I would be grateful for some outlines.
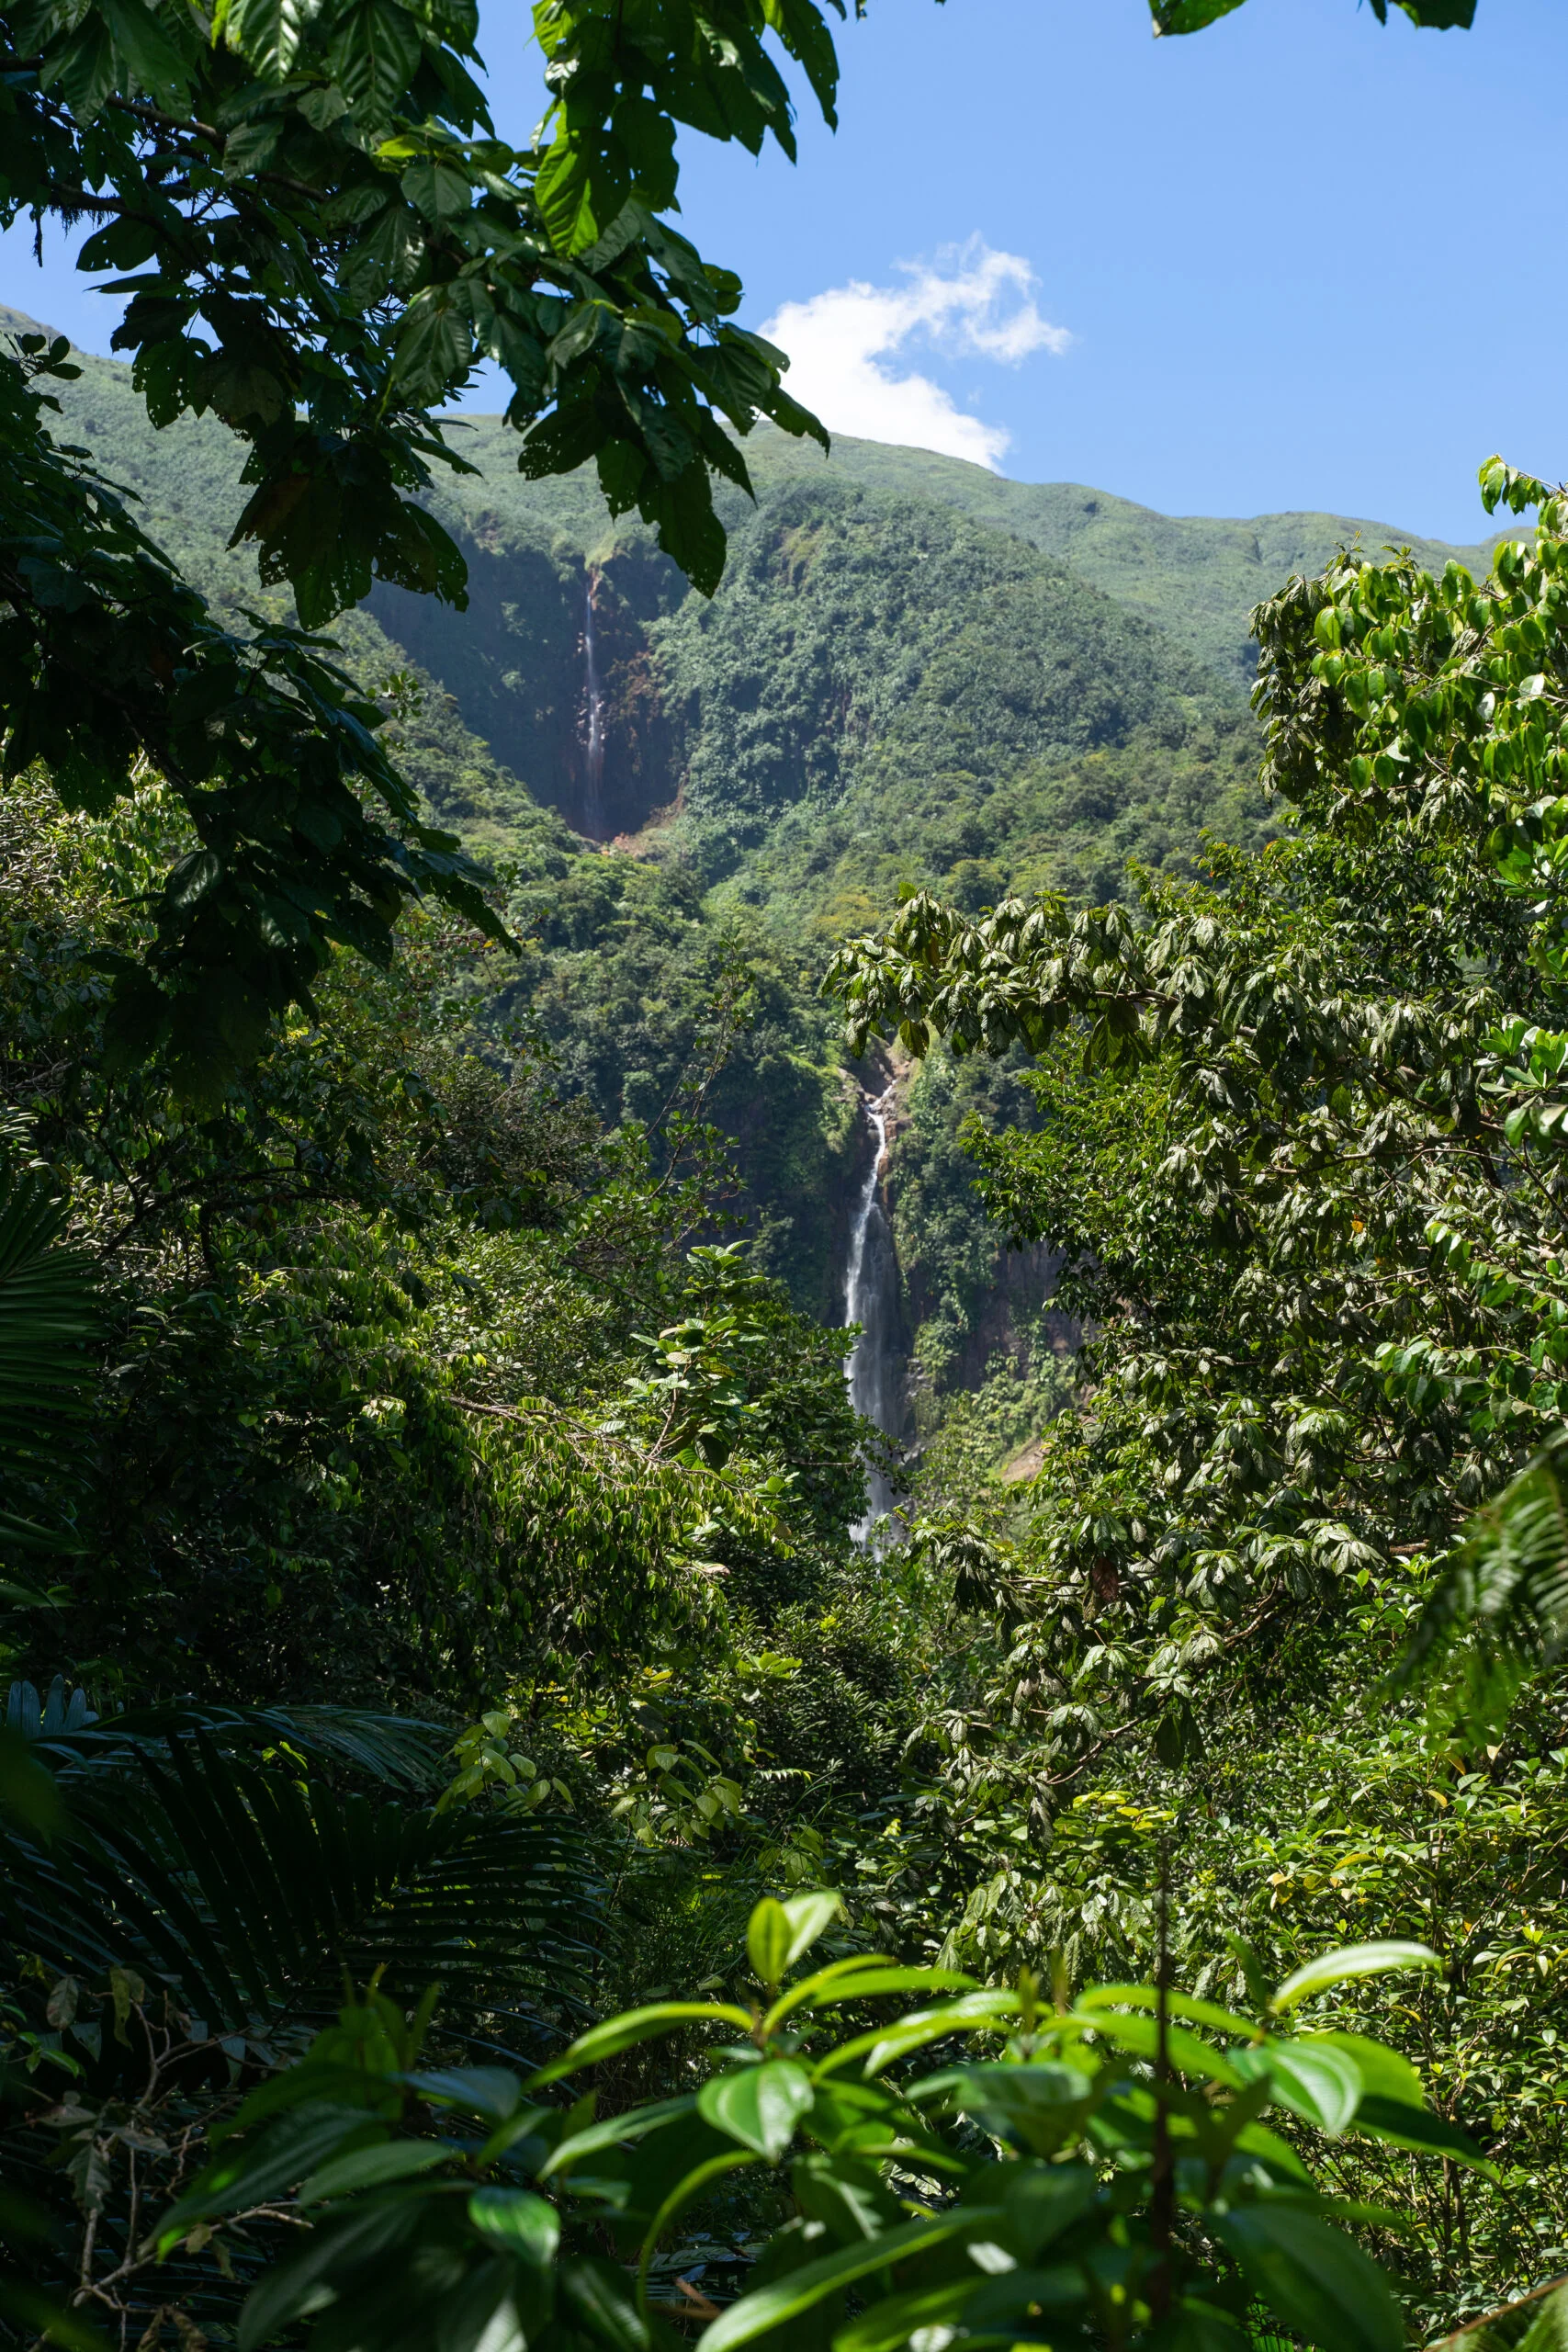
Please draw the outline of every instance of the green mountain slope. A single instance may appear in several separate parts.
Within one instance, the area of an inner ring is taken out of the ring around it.
[[[1247,612],[1294,567],[1314,567],[1359,526],[1334,516],[1176,521],[1072,485],[1022,485],[929,453],[842,441],[829,463],[770,433],[749,449],[759,501],[726,493],[731,561],[713,602],[695,596],[639,529],[612,524],[592,473],[530,485],[499,419],[461,417],[452,437],[477,471],[440,481],[433,501],[468,557],[471,597],[464,613],[382,588],[338,629],[348,666],[396,709],[400,754],[436,814],[497,857],[523,952],[474,976],[479,1017],[528,1035],[608,1122],[656,1121],[700,1079],[728,1025],[733,1051],[703,1102],[736,1142],[739,1214],[801,1303],[829,1318],[840,1312],[846,1219],[867,1139],[816,981],[830,941],[881,919],[903,887],[931,884],[971,907],[1038,886],[1100,900],[1123,888],[1128,857],[1180,870],[1208,830],[1251,836],[1266,820],[1254,786],[1258,739],[1245,701]],[[956,1135],[964,1112],[990,1102],[932,1065],[897,1122],[894,1178],[911,1357],[936,1384],[972,1381],[1028,1313],[975,1208]],[[226,537],[243,500],[236,447],[217,424],[189,420],[153,434],[123,366],[85,356],[82,379],[63,393],[62,429],[140,499],[142,521],[220,604],[284,609]]]
[[[1453,547],[1372,520],[1325,513],[1294,512],[1240,519],[1168,516],[1083,484],[1016,482],[975,464],[930,452],[840,438],[829,461],[813,446],[803,447],[769,430],[762,475],[812,477],[828,469],[869,489],[942,501],[982,523],[1038,546],[1138,615],[1156,624],[1201,662],[1228,678],[1249,684],[1256,663],[1247,625],[1252,608],[1293,572],[1316,573],[1340,547],[1359,541],[1371,551],[1408,544],[1423,565],[1438,570],[1452,556],[1474,571],[1486,571],[1501,531],[1471,547]]]
[[[1247,789],[1255,736],[1241,699],[1160,634],[1034,548],[929,501],[865,489],[829,478],[771,489],[737,531],[724,588],[710,605],[692,598],[649,632],[684,797],[676,830],[704,869],[749,900],[831,936],[879,915],[906,886],[931,884],[978,904],[1016,888],[1055,883],[1097,897],[1118,888],[1122,849],[1159,862],[1186,855],[1204,823],[1255,821]],[[1176,765],[1206,773],[1182,804],[1173,783]]]

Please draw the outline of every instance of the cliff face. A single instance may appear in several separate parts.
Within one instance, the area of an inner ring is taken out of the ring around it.
[[[469,605],[462,611],[378,583],[368,606],[382,628],[451,695],[464,721],[539,801],[557,809],[575,830],[594,840],[636,835],[680,794],[676,748],[650,644],[649,628],[684,593],[684,583],[669,561],[647,544],[632,542],[592,561],[567,543],[510,532],[482,518],[458,534],[469,571]],[[587,643],[592,613],[603,754],[595,771]]]

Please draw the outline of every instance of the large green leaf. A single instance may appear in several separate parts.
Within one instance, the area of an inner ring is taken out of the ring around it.
[[[586,2032],[532,2079],[535,2088],[581,2068],[599,2063],[641,2042],[657,2039],[687,2024],[701,2022],[736,2026],[749,2031],[752,2020],[747,2012],[732,2005],[713,2003],[661,2002],[626,2012]]]
[[[1440,1968],[1439,1957],[1423,1943],[1394,1939],[1367,1942],[1322,1954],[1292,1973],[1277,1989],[1269,2005],[1275,2014],[1285,2014],[1303,2001],[1341,1984],[1368,1976],[1413,1969]]]
[[[979,2027],[1002,2026],[1020,2010],[1020,1995],[1004,1987],[967,1994],[932,2008],[911,2012],[887,2028],[872,2030],[837,2048],[818,2071],[838,2071],[855,2058],[864,2057],[864,2074],[870,2078],[889,2064],[935,2040]]]
[[[1234,2208],[1213,2221],[1214,2233],[1241,2265],[1253,2287],[1285,2325],[1311,2342],[1341,2352],[1402,2352],[1405,2338],[1403,2316],[1384,2274],[1370,2257],[1330,2223],[1294,2206],[1259,2202]]]
[[[804,2068],[787,2060],[771,2060],[760,2065],[747,2067],[716,2077],[704,2085],[697,2099],[701,2114],[715,2127],[776,2164],[790,2146],[798,2122],[810,2110],[815,2098],[811,2081]]]
[[[338,18],[329,55],[334,78],[368,129],[378,130],[391,121],[414,75],[421,55],[420,31],[413,17],[394,0],[362,0]]]
[[[1231,2052],[1233,2067],[1243,2081],[1268,2080],[1279,2102],[1334,2137],[1343,2132],[1355,2116],[1363,2094],[1364,2081],[1357,2060],[1347,2051],[1311,2042],[1272,2041]]]
[[[1290,2048],[1312,2051],[1325,2048],[1342,2051],[1353,2059],[1360,2075],[1364,2094],[1416,2108],[1425,2107],[1425,2094],[1420,2076],[1409,2060],[1373,2039],[1352,2033],[1336,2031],[1321,2034],[1293,2036]]]
[[[1422,2106],[1413,2106],[1376,2094],[1364,2097],[1354,2119],[1356,2129],[1392,2144],[1417,2153],[1439,2156],[1495,2177],[1497,2170],[1468,2134],[1456,2125]]]

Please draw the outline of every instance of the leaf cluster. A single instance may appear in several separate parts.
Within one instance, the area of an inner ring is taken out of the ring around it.
[[[253,2293],[240,2341],[256,2346],[309,2312],[321,2342],[370,2327],[418,2345],[461,2310],[466,2340],[502,2327],[515,2339],[635,2352],[676,2343],[660,2290],[660,2247],[692,2210],[746,2185],[784,2203],[742,2294],[720,2309],[699,2297],[708,2352],[790,2331],[800,2344],[898,2346],[930,2325],[1049,2346],[1243,2345],[1255,2296],[1287,2327],[1378,2352],[1404,2341],[1398,2303],[1384,2276],[1337,2225],[1365,2214],[1317,2188],[1297,2151],[1263,2120],[1273,2108],[1333,2138],[1349,2131],[1479,2158],[1427,2110],[1415,2070],[1370,2039],[1290,2030],[1293,2008],[1345,1980],[1431,1962],[1420,1945],[1368,1945],[1325,1955],[1281,1984],[1256,2019],[1152,1985],[1105,1985],[1052,2008],[1026,1973],[1013,1990],[864,1952],[787,1979],[841,1909],[837,1894],[815,1892],[755,1908],[747,1944],[761,1998],[651,2004],[597,2025],[534,2076],[412,2070],[389,2032],[368,2124],[365,2079],[344,2064],[368,2052],[360,2010],[347,2009],[302,2064],[241,2110],[234,2139],[161,2225],[165,2249],[193,2220],[212,2223],[288,2177],[316,2229]],[[599,2121],[591,2093],[565,2109],[539,2097],[562,2077],[693,2025],[739,2036],[692,2090]],[[412,2098],[436,2111],[437,2131],[406,2137]],[[636,2274],[591,2248],[606,2227]],[[940,2064],[910,2079],[908,2064],[931,2051]],[[884,2004],[912,1993],[924,1999],[892,2018]]]

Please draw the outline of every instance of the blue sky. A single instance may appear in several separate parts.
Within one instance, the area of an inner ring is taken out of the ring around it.
[[[840,130],[830,137],[801,108],[801,164],[686,141],[683,226],[747,281],[746,322],[779,325],[798,354],[795,388],[844,429],[946,447],[1026,480],[1078,480],[1171,512],[1242,514],[1316,506],[1467,541],[1485,526],[1473,487],[1476,464],[1495,448],[1532,470],[1568,473],[1568,320],[1556,288],[1566,214],[1561,118],[1568,74],[1568,10],[1560,0],[1480,0],[1472,32],[1417,32],[1400,16],[1382,30],[1358,0],[1255,0],[1200,37],[1154,42],[1143,0],[873,0],[868,20],[843,28]],[[101,349],[113,322],[53,243],[41,277],[18,231],[0,243],[0,293]],[[521,139],[540,109],[538,64],[519,0],[482,17],[500,128]]]

